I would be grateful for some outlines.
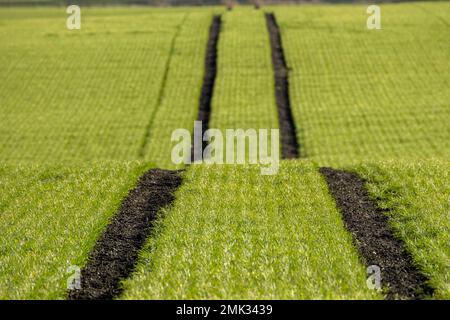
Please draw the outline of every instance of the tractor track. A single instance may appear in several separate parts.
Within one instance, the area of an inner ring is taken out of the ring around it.
[[[323,167],[319,169],[327,182],[330,192],[335,200],[336,204],[342,215],[346,227],[352,235],[355,243],[366,265],[370,266],[374,265],[379,267],[381,272],[381,284],[386,293],[386,299],[422,299],[432,294],[432,288],[427,285],[428,279],[415,268],[410,255],[406,251],[402,241],[395,237],[389,225],[388,217],[376,205],[371,199],[365,187],[365,182],[354,173]]]
[[[201,134],[200,138],[196,136],[196,131],[194,129],[194,134],[193,141],[202,141],[202,145],[198,146],[194,143],[191,149],[191,156],[192,162],[194,162],[202,159],[203,151],[207,144],[207,141],[202,140],[204,132],[209,129],[209,120],[211,112],[211,103],[213,95],[215,81],[217,73],[217,45],[219,40],[219,36],[221,28],[221,15],[214,15],[209,32],[209,37],[206,50],[205,61],[205,68],[201,93],[199,103],[197,121],[201,121],[202,126],[202,130],[197,133],[197,135]]]
[[[81,289],[68,291],[68,300],[112,299],[120,295],[122,291],[120,282],[130,276],[133,271],[138,258],[138,254],[152,228],[152,223],[156,218],[157,212],[162,208],[171,204],[175,198],[174,193],[180,185],[182,180],[180,171],[172,171],[157,169],[152,169],[144,174],[139,180],[137,186],[131,191],[123,202],[119,211],[113,218],[89,255],[87,264],[81,271]],[[221,24],[221,15],[214,15],[211,23],[205,58],[205,69],[202,88],[199,103],[199,108],[197,120],[202,122],[201,136],[208,129],[209,119],[211,111],[211,103],[217,70],[217,46]],[[192,146],[192,159],[201,158],[206,141],[197,150]],[[146,149],[144,144],[142,150]]]
[[[87,300],[96,299],[107,300],[112,299],[120,295],[122,291],[120,282],[130,276],[133,271],[137,261],[139,252],[152,228],[152,223],[157,217],[157,211],[171,204],[175,198],[174,193],[180,185],[182,180],[180,171],[173,171],[157,169],[151,169],[140,178],[135,188],[131,190],[122,203],[118,213],[113,218],[89,255],[87,264],[81,271],[81,289],[68,290],[68,300]]]
[[[272,55],[272,60],[274,72],[275,86],[275,96],[278,109],[280,134],[281,138],[281,155],[283,159],[299,158],[299,145],[297,140],[296,129],[291,109],[289,93],[288,70],[283,50],[280,31],[275,17],[273,13],[265,13],[267,28],[269,33]]]

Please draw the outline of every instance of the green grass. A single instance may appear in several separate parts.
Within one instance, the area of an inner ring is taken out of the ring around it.
[[[165,211],[156,232],[156,236],[151,237],[141,255],[141,261],[133,278],[125,283],[124,299],[260,299],[381,298],[375,292],[367,289],[365,269],[358,259],[356,251],[331,198],[328,194],[326,184],[316,167],[307,162],[284,162],[279,175],[262,176],[257,167],[228,166],[191,166],[185,175],[184,183],[170,212]]]
[[[178,125],[190,129],[196,115],[197,103],[203,72],[203,60],[212,12],[217,9],[171,9],[91,8],[82,10],[82,29],[78,32],[65,30],[66,12],[53,8],[0,9],[0,110],[2,117],[0,131],[1,189],[0,202],[0,232],[2,240],[0,266],[0,299],[64,298],[69,264],[83,266],[88,253],[126,193],[148,165],[138,164],[100,164],[98,160],[125,160],[144,159],[155,163],[162,167],[169,167],[170,145],[163,135]]]
[[[59,8],[0,9],[0,110],[4,116],[0,134],[1,160],[9,162],[66,162],[96,160],[124,160],[145,159],[161,167],[172,168],[170,134],[174,128],[191,128],[196,114],[203,71],[203,60],[210,18],[219,8],[200,9],[88,8],[83,10],[81,31],[65,30],[65,13]],[[293,110],[297,124],[302,156],[315,160],[324,165],[343,165],[372,159],[450,157],[449,104],[450,92],[448,88],[450,64],[445,14],[450,8],[448,3],[382,5],[382,30],[372,31],[365,29],[366,14],[363,6],[325,6],[273,7],[281,28],[288,63],[291,67],[290,86]],[[277,128],[278,124],[274,96],[270,49],[263,12],[244,7],[225,13],[219,48],[218,70],[210,126],[217,128]]]
[[[192,128],[192,122],[195,118],[203,71],[203,59],[211,15],[215,9],[165,9],[131,8],[83,9],[81,30],[70,31],[65,28],[66,13],[60,9],[47,9],[0,9],[0,83],[0,111],[3,117],[0,132],[0,157],[2,161],[44,163],[79,162],[95,160],[128,160],[143,159],[154,162],[162,167],[170,167],[170,137],[171,129],[178,126]]]
[[[208,14],[201,12],[191,12],[187,11],[185,21],[181,27],[177,36],[174,40],[170,63],[168,69],[165,85],[161,92],[161,96],[158,107],[152,116],[150,116],[151,125],[147,139],[147,143],[142,150],[148,159],[166,168],[173,168],[174,166],[171,161],[171,148],[173,144],[171,140],[171,134],[175,129],[184,128],[191,131],[197,117],[199,100],[202,85],[204,70],[204,61],[210,25],[212,20],[212,13]]]
[[[84,266],[87,255],[122,199],[151,162],[160,167],[172,168],[170,134],[177,127],[191,130],[197,111],[208,31],[213,13],[221,12],[223,8],[116,8],[82,8],[82,30],[66,31],[64,8],[0,8],[0,241],[0,299],[64,298],[69,265]],[[367,179],[370,193],[389,214],[394,230],[405,242],[418,268],[429,276],[437,298],[450,299],[448,160],[450,156],[450,89],[448,3],[382,5],[382,31],[367,31],[365,6],[290,6],[265,8],[276,14],[290,71],[290,94],[302,155],[322,165],[351,168]],[[277,176],[262,176],[258,167],[224,166],[190,166],[173,208],[163,211],[154,234],[149,238],[133,278],[127,280],[123,298],[234,298],[238,299],[353,298],[382,298],[366,288],[366,273],[316,165],[306,161],[284,161]],[[218,71],[212,105],[210,128],[278,128],[269,40],[263,11],[240,7],[225,13],[218,48]],[[414,161],[434,157],[442,160]],[[392,158],[396,161],[376,162]],[[144,162],[125,162],[138,159]]]
[[[448,162],[438,161],[422,161],[413,163],[402,161],[394,161],[377,164],[366,164],[359,166],[356,170],[366,179],[369,191],[380,207],[388,210],[389,220],[396,234],[403,240],[415,263],[419,269],[430,278],[430,284],[435,290],[435,298],[444,299],[450,299],[450,184],[450,167]]]
[[[137,162],[128,163],[100,163],[74,167],[20,166],[0,165],[0,299],[65,299],[68,277],[72,274],[65,272],[70,265],[84,266],[89,252],[112,215],[116,212],[123,198],[148,166]]]
[[[450,78],[450,30],[447,19],[450,14],[450,3],[437,3],[391,4],[381,5],[381,30],[368,30],[366,26],[367,14],[365,5],[273,7],[282,32],[282,38],[288,65],[292,69],[289,75],[292,107],[297,126],[302,156],[318,161],[321,165],[345,165],[370,160],[381,160],[398,158],[409,159],[420,159],[434,157],[449,159],[450,155]]]
[[[225,129],[273,129],[278,128],[278,115],[275,102],[273,73],[269,37],[263,12],[255,10],[251,7],[236,7],[233,11],[222,14],[222,24],[218,47],[217,75],[214,88],[209,127],[221,130],[225,137]],[[271,137],[268,136],[268,151],[271,155]],[[249,152],[247,147],[246,156],[247,161]],[[224,139],[224,151],[226,142]]]
[[[278,128],[278,117],[276,109],[274,94],[274,83],[271,56],[270,45],[263,12],[246,7],[236,9],[223,15],[222,29],[218,46],[218,68],[215,86],[210,123],[210,128],[226,129],[230,128],[235,129],[240,128],[245,129]]]

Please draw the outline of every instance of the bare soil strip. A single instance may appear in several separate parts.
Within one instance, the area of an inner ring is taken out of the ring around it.
[[[181,183],[182,179],[179,171],[173,171],[153,169],[144,174],[139,180],[137,186],[131,191],[123,202],[117,215],[112,220],[90,254],[87,265],[81,271],[81,289],[69,291],[68,298],[72,300],[77,299],[112,299],[121,293],[120,281],[128,277],[132,272],[138,257],[138,252],[142,247],[152,227],[152,221],[154,221],[159,210],[173,202],[174,198],[174,193]]]
[[[272,59],[274,71],[275,83],[275,90],[276,102],[278,107],[279,121],[279,126],[281,133],[281,155],[283,159],[298,158],[299,156],[299,145],[297,141],[296,130],[292,114],[289,95],[288,70],[283,50],[279,28],[273,13],[266,13],[266,22],[269,33],[272,52]]]
[[[402,242],[394,236],[388,224],[388,218],[375,204],[369,196],[363,180],[354,173],[328,168],[320,168],[320,171],[327,181],[330,191],[336,202],[337,206],[341,212],[346,226],[351,233],[366,265],[377,265],[381,270],[381,280],[383,287],[387,292],[386,299],[421,299],[432,294],[432,289],[426,284],[428,279],[413,266],[411,257],[405,250]]]
[[[202,141],[203,134],[208,129],[211,110],[211,102],[213,95],[214,87],[217,71],[217,43],[218,43],[221,26],[221,15],[214,15],[209,32],[209,39],[207,45],[207,49],[205,57],[205,68],[202,88],[200,97],[197,121],[202,121],[202,126],[201,137],[194,136],[193,141]],[[191,159],[194,161],[201,160],[203,151],[207,144],[208,143],[204,141],[201,149],[195,150],[194,145],[192,148],[192,154]]]

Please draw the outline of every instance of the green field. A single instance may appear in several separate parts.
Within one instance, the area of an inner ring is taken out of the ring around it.
[[[212,106],[212,113],[209,127],[222,129],[233,128],[278,128],[278,118],[273,90],[274,85],[270,46],[263,13],[249,8],[243,8],[223,15],[223,23],[218,52],[218,70]]]
[[[365,270],[358,260],[357,253],[330,196],[327,191],[326,184],[314,165],[308,162],[285,162],[277,176],[261,176],[257,167],[248,168],[240,166],[193,166],[185,176],[184,185],[178,192],[178,200],[171,211],[164,213],[163,222],[158,226],[155,237],[150,240],[144,250],[135,277],[126,284],[125,298],[138,299],[332,299],[381,298],[365,286]]]
[[[0,236],[0,299],[62,299],[66,296],[67,280],[70,275],[66,270],[71,266],[82,266],[86,263],[87,255],[111,217],[118,210],[121,200],[134,185],[138,178],[149,166],[138,162],[110,164],[100,163],[74,167],[51,167],[32,165],[12,166],[0,165]]]
[[[366,289],[363,271],[336,209],[316,166],[304,161],[283,162],[279,175],[268,177],[261,176],[256,168],[195,166],[190,169],[178,194],[178,200],[171,211],[162,213],[162,221],[143,251],[135,277],[127,282],[124,299],[203,299],[207,298],[230,299],[304,299],[381,298]],[[450,299],[449,202],[450,193],[448,164],[441,161],[403,162],[398,163],[390,162],[364,164],[350,169],[365,178],[370,192],[381,208],[388,209],[394,231],[405,243],[417,267],[429,277],[431,286],[436,289],[434,297],[440,299]]]
[[[3,161],[18,162],[72,162],[94,160],[127,160],[142,159],[170,169],[170,133],[175,128],[190,128],[196,116],[208,27],[213,9],[89,9],[82,11],[86,21],[80,31],[66,31],[59,9],[1,9],[0,50],[1,111],[4,117],[0,133],[1,156]],[[449,157],[450,116],[448,105],[450,91],[448,87],[450,50],[447,39],[449,35],[442,12],[450,12],[450,3],[383,5],[383,30],[371,32],[364,29],[365,15],[360,6],[309,6],[290,8],[274,7],[282,32],[290,75],[290,90],[302,156],[315,160],[324,165],[343,165],[376,159]],[[219,48],[218,69],[210,127],[225,128],[276,128],[278,124],[273,92],[273,81],[267,32],[262,12],[244,8],[225,13]]]
[[[449,216],[450,124],[450,2],[382,4],[382,30],[366,30],[366,5],[313,5],[264,7],[259,11],[241,5],[228,12],[222,7],[151,8],[147,7],[102,7],[82,8],[82,30],[68,31],[65,26],[65,8],[0,8],[0,299],[65,299],[69,265],[83,266],[92,247],[125,196],[143,172],[153,166],[172,170],[170,133],[177,128],[191,129],[197,116],[209,27],[214,14],[222,13],[222,25],[218,47],[217,75],[212,102],[210,128],[278,129],[270,42],[263,13],[274,12],[280,27],[289,73],[289,90],[302,160],[283,160],[278,175],[262,177],[258,167],[191,165],[186,171],[174,205],[161,212],[154,231],[147,240],[134,275],[125,281],[124,299],[382,299],[382,293],[367,289],[365,265],[317,168],[324,165],[355,171],[367,181],[368,191],[379,207],[385,209],[396,236],[403,240],[417,268],[429,277],[435,299],[450,299],[450,220]]]
[[[437,161],[401,162],[390,161],[376,164],[365,164],[356,169],[367,181],[369,191],[380,207],[386,209],[396,234],[405,241],[406,246],[411,253],[416,264],[430,279],[431,286],[436,289],[435,297],[443,299],[450,299],[450,201],[450,172],[448,162]]]
[[[80,31],[70,31],[65,28],[65,21],[58,9],[8,9],[0,10],[2,25],[0,29],[0,104],[3,117],[0,135],[1,159],[8,162],[55,163],[72,163],[96,160],[146,160],[164,167],[170,167],[170,134],[173,128],[184,127],[191,128],[197,112],[197,101],[201,84],[204,51],[212,10],[171,10],[131,9],[116,8],[112,9],[83,9],[84,22]]]
[[[382,19],[382,30],[370,31],[365,28],[367,15],[361,6],[304,7],[300,10],[284,8],[275,9],[281,29],[288,64],[291,69],[290,77],[292,105],[295,119],[300,130],[298,134],[303,155],[324,165],[342,165],[377,159],[381,160],[398,158],[409,159],[420,159],[434,157],[450,158],[450,152],[450,86],[450,49],[448,20],[450,13],[450,3],[381,5]]]

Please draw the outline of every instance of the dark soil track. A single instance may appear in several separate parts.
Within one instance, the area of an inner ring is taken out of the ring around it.
[[[292,114],[289,95],[288,70],[283,50],[279,28],[274,15],[271,13],[266,13],[266,22],[270,37],[270,42],[272,50],[272,59],[274,71],[275,83],[275,91],[276,101],[278,108],[280,133],[281,137],[281,155],[283,159],[298,158],[299,156],[299,145],[297,141],[296,130]]]
[[[213,95],[214,87],[217,71],[217,47],[221,26],[221,16],[215,15],[212,21],[209,32],[209,36],[205,58],[205,69],[199,105],[197,120],[202,122],[202,128],[201,137],[194,137],[194,141],[202,141],[203,134],[208,129],[211,110],[211,102]],[[194,161],[201,160],[202,155],[203,151],[207,144],[204,140],[202,147],[202,150],[195,151],[193,146],[192,149],[192,154],[191,159]]]
[[[81,271],[81,290],[70,290],[68,299],[112,299],[121,293],[120,281],[128,277],[133,270],[139,253],[152,227],[152,223],[155,219],[158,210],[170,204],[174,199],[174,193],[181,183],[182,178],[179,171],[172,171],[153,169],[144,174],[139,180],[137,186],[131,191],[123,202],[119,212],[112,220],[90,254],[87,265]]]
[[[327,181],[330,190],[343,216],[346,227],[352,234],[362,257],[367,265],[378,265],[381,270],[382,285],[387,291],[386,299],[420,299],[432,294],[432,290],[426,283],[428,279],[413,266],[411,259],[404,249],[403,243],[394,236],[388,224],[388,219],[382,210],[378,208],[369,196],[362,179],[353,173],[329,168],[321,168],[320,171]]]

